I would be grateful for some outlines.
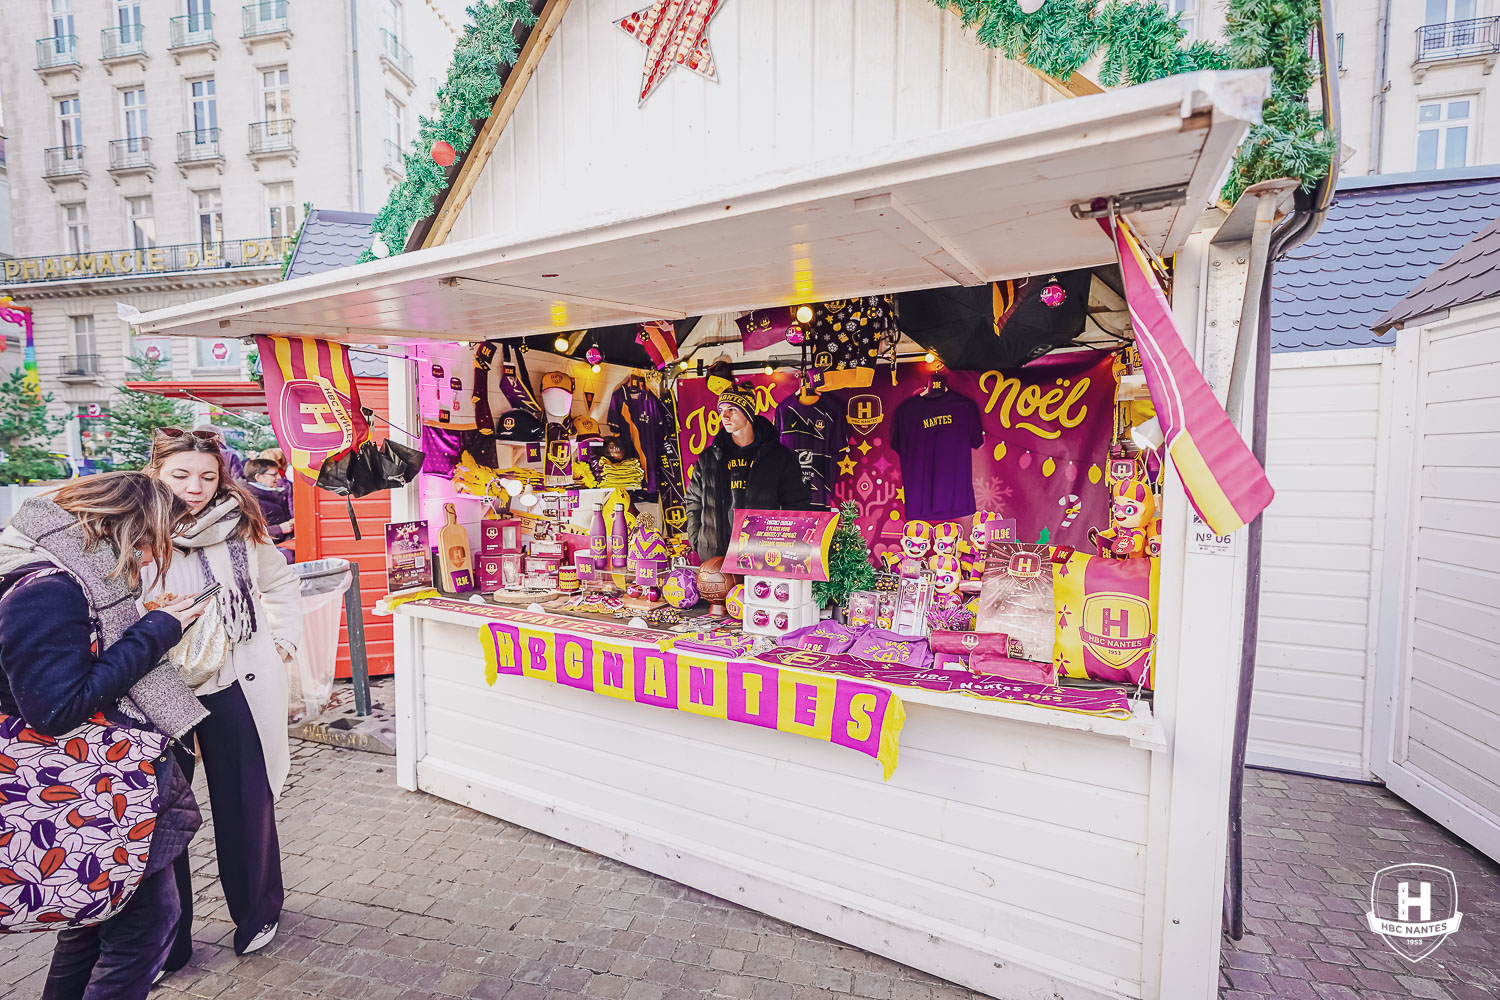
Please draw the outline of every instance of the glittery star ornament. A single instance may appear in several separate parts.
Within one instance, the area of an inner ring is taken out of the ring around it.
[[[722,0],[657,0],[652,4],[622,18],[615,24],[648,48],[638,102],[643,104],[657,86],[675,66],[681,65],[711,80],[717,80],[715,62],[707,38],[707,29]]]

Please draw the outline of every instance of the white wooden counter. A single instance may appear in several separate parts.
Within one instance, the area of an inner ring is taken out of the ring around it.
[[[1164,746],[1159,724],[1142,708],[1131,720],[1112,720],[897,687],[907,713],[896,774],[883,783],[878,764],[847,749],[790,734],[631,703],[528,678],[504,676],[488,687],[478,633],[486,618],[412,604],[398,613],[415,620],[414,682],[420,686],[414,752],[418,788],[999,996],[1119,997],[1141,995],[1152,747]]]

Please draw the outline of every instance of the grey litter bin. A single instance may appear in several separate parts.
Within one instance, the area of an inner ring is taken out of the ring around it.
[[[312,603],[308,599],[332,593],[340,587],[347,573],[350,583],[344,594],[344,620],[347,627],[350,658],[357,716],[367,716],[370,710],[368,667],[358,565],[345,558],[327,558],[291,565],[300,582],[300,592],[305,604]],[[321,664],[325,676],[332,676],[331,664]]]

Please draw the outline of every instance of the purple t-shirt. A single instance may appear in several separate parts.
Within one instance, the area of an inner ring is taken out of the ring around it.
[[[943,521],[958,519],[976,512],[972,467],[972,450],[982,446],[983,438],[978,407],[972,400],[950,389],[940,393],[914,396],[897,406],[893,418],[892,448],[900,455],[906,519],[911,520]]]

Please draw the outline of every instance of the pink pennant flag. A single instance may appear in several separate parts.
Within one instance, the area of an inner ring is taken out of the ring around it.
[[[1115,239],[1131,320],[1150,395],[1163,430],[1166,446],[1195,510],[1216,534],[1229,534],[1250,522],[1269,505],[1275,494],[1264,470],[1230,420],[1188,352],[1175,325],[1170,307],[1137,241],[1127,226],[1102,217],[1098,223]]]

